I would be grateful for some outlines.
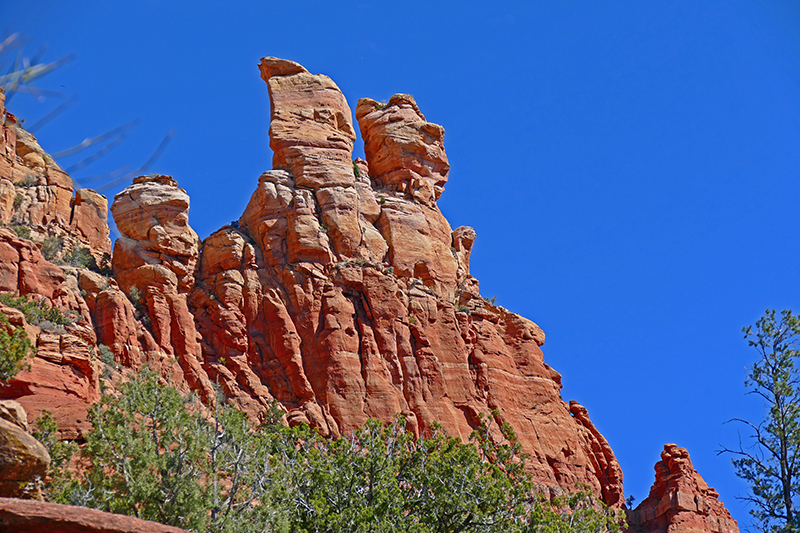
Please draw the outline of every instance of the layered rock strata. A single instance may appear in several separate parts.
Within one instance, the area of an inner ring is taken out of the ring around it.
[[[106,198],[90,189],[76,189],[72,180],[39,145],[35,137],[23,129],[13,114],[6,112],[4,104],[6,94],[0,88],[0,114],[3,124],[0,128],[0,223],[15,227],[29,235],[36,241],[41,242],[49,238],[51,245],[48,254],[52,259],[64,259],[77,248],[86,248],[94,258],[98,265],[108,260],[111,249],[107,219],[108,203]]]
[[[661,455],[661,461],[655,464],[656,478],[648,497],[644,500],[632,511],[628,511],[627,519],[630,533],[739,533],[739,528],[736,522],[718,498],[719,494],[704,481],[694,468],[687,450],[674,444],[666,444]]]
[[[0,221],[27,224],[29,239],[0,228],[0,290],[38,299],[72,317],[64,327],[29,322],[18,309],[0,306],[12,326],[23,326],[38,350],[31,366],[0,391],[0,396],[19,399],[33,419],[45,409],[52,410],[65,438],[78,438],[87,427],[87,408],[99,398],[101,383],[110,388],[125,374],[146,365],[158,369],[165,380],[214,402],[213,382],[256,422],[277,402],[289,424],[308,423],[326,435],[340,435],[360,426],[370,417],[390,421],[400,413],[417,436],[438,421],[450,434],[466,440],[485,415],[515,428],[536,480],[544,490],[567,491],[584,482],[608,505],[622,506],[622,473],[611,449],[580,404],[561,400],[561,375],[545,363],[541,349],[546,336],[536,324],[482,298],[468,266],[476,232],[468,226],[452,229],[436,205],[450,174],[442,127],[428,121],[410,95],[395,95],[386,103],[362,98],[355,109],[367,160],[351,159],[356,134],[350,107],[334,81],[290,61],[265,57],[259,66],[271,100],[270,145],[274,152],[273,169],[262,174],[241,218],[201,241],[189,225],[189,196],[170,176],[144,175],[116,196],[111,207],[120,235],[114,246],[111,277],[86,268],[53,264],[64,257],[43,246],[51,235],[87,248],[97,260],[110,252],[104,198],[86,189],[75,192],[66,176],[9,117],[0,140]],[[17,197],[14,182],[37,188]],[[2,192],[14,188],[14,200]]]
[[[560,491],[585,483],[609,505],[622,504],[622,474],[611,449],[581,406],[560,399],[561,376],[543,361],[544,334],[536,324],[482,298],[468,265],[476,233],[470,227],[452,229],[435,204],[449,178],[443,127],[428,122],[410,95],[396,95],[385,104],[366,99],[358,103],[357,114],[368,160],[351,160],[355,131],[348,103],[334,82],[289,61],[265,57],[260,68],[272,101],[270,135],[275,169],[263,173],[241,219],[200,241],[188,223],[189,197],[170,176],[143,176],[115,197],[111,207],[120,235],[113,248],[113,277],[47,262],[35,244],[0,229],[3,290],[40,297],[77,319],[54,332],[29,323],[15,309],[0,309],[25,328],[39,350],[29,371],[23,371],[1,394],[19,399],[35,417],[45,408],[52,410],[64,437],[75,438],[86,428],[86,409],[99,397],[100,381],[112,387],[118,373],[150,365],[177,386],[213,400],[212,382],[256,421],[277,401],[289,424],[308,423],[327,435],[338,435],[361,426],[369,418],[391,420],[400,413],[417,435],[438,421],[451,434],[466,440],[485,415],[516,429],[535,478],[542,487]],[[48,162],[16,154],[13,163],[48,172]],[[65,201],[75,212],[90,193]],[[58,185],[47,182],[45,195],[59,195]]]
[[[211,381],[216,381],[256,419],[274,399],[281,403],[289,424],[309,423],[325,434],[337,435],[361,426],[369,417],[389,420],[401,412],[414,432],[421,433],[437,421],[451,434],[466,440],[484,416],[495,410],[496,423],[509,422],[517,431],[537,481],[546,487],[573,489],[577,483],[586,483],[609,504],[620,505],[622,473],[611,449],[580,406],[564,403],[560,397],[560,375],[545,363],[540,349],[545,337],[538,325],[481,298],[467,261],[476,235],[471,228],[452,229],[435,204],[448,178],[449,166],[443,145],[444,129],[427,121],[412,97],[398,94],[384,104],[361,99],[356,111],[368,161],[352,161],[353,131],[350,108],[336,85],[326,76],[312,74],[294,62],[265,57],[260,66],[272,101],[270,135],[276,169],[263,173],[239,223],[217,231],[203,242],[200,264],[190,302],[202,340],[203,361]]]

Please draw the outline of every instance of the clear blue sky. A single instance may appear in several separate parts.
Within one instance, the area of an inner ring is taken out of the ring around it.
[[[191,222],[202,238],[241,214],[261,172],[272,166],[267,134],[269,102],[256,66],[261,55],[286,57],[333,78],[354,107],[359,96],[386,99],[396,92],[413,93],[427,118],[446,127],[445,145],[453,169],[440,206],[454,227],[471,224],[478,233],[471,266],[486,296],[540,324],[547,334],[546,360],[564,375],[564,398],[580,400],[610,442],[624,469],[626,492],[641,500],[647,495],[663,443],[674,442],[689,449],[695,465],[743,526],[750,518],[735,497],[747,489],[735,476],[729,458],[715,455],[720,444],[735,444],[737,428],[722,423],[736,415],[758,420],[762,406],[744,390],[745,367],[755,360],[739,331],[770,307],[800,309],[800,234],[797,215],[800,186],[800,5],[797,1],[459,2],[184,2],[41,1],[1,2],[0,29],[25,34],[28,56],[46,42],[45,62],[74,52],[75,60],[44,78],[39,85],[79,96],[78,102],[36,133],[45,149],[55,152],[137,118],[139,123],[125,143],[104,159],[74,174],[76,181],[126,165],[141,165],[173,126],[177,134],[151,171],[173,175],[192,197]],[[17,94],[9,108],[31,124],[64,100]]]

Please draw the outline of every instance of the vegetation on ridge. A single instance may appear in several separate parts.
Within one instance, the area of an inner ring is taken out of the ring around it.
[[[289,428],[280,424],[281,411],[275,407],[267,422],[254,431],[244,414],[227,405],[221,396],[210,413],[195,396],[184,397],[151,370],[147,369],[120,388],[118,396],[105,396],[90,412],[92,427],[80,456],[87,470],[75,477],[66,470],[71,450],[57,449],[47,488],[50,500],[132,515],[196,531],[235,532],[254,531],[333,532],[531,532],[619,531],[619,516],[592,499],[587,490],[551,502],[536,498],[513,432],[509,427],[495,428],[487,417],[468,444],[447,436],[437,427],[416,440],[401,417],[388,425],[374,419],[348,436],[326,439],[307,426]],[[505,440],[499,445],[489,436],[503,434]],[[54,429],[51,420],[42,424],[52,436]],[[58,441],[44,439],[51,449]]]

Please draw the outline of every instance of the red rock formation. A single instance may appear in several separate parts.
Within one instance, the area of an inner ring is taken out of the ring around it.
[[[271,57],[261,59],[260,69],[262,78],[267,83],[271,102],[270,147],[274,150],[273,168],[291,171],[298,186],[315,189],[320,187],[351,186],[354,182],[351,157],[352,147],[356,137],[352,122],[352,115],[346,100],[334,82],[325,75],[312,75],[303,67],[295,62]]]
[[[661,455],[662,460],[655,464],[656,479],[647,498],[638,505],[634,511],[628,511],[629,532],[634,533],[699,533],[703,532],[724,533],[738,533],[739,529],[736,522],[718,498],[718,494],[714,489],[709,487],[693,466],[687,450],[674,444],[666,444]]]
[[[325,76],[311,74],[295,63],[266,57],[260,66],[272,100],[270,132],[276,170],[264,173],[237,227],[224,227],[204,241],[194,292],[189,301],[203,339],[204,358],[209,375],[255,419],[275,398],[286,410],[289,423],[308,422],[326,434],[340,434],[360,426],[370,417],[388,420],[402,412],[417,433],[439,421],[451,434],[467,439],[482,415],[496,409],[497,422],[509,422],[517,431],[537,480],[545,487],[573,489],[577,483],[586,483],[610,505],[622,504],[621,471],[607,443],[580,406],[569,406],[560,398],[560,375],[544,363],[540,348],[545,338],[538,325],[481,299],[467,264],[476,233],[470,228],[452,229],[435,204],[449,175],[441,126],[427,122],[411,96],[397,95],[386,104],[361,99],[357,113],[369,161],[351,161],[352,131],[349,107],[337,87]]]
[[[0,223],[26,227],[33,240],[41,243],[46,237],[62,239],[60,249],[53,249],[51,258],[62,259],[74,248],[86,247],[100,265],[105,254],[111,254],[111,244],[107,222],[108,203],[105,197],[89,189],[75,190],[71,179],[39,145],[35,137],[22,128],[4,106],[5,93],[0,90],[0,117],[6,117],[0,131]]]
[[[64,436],[75,436],[80,428],[86,428],[86,413],[89,406],[99,398],[99,385],[93,352],[96,340],[89,310],[79,291],[73,268],[70,274],[46,260],[32,242],[20,238],[12,231],[0,228],[0,291],[16,293],[41,302],[45,305],[73,311],[74,322],[62,328],[49,323],[28,324],[20,311],[0,304],[0,310],[13,326],[23,326],[36,349],[36,357],[31,360],[30,369],[21,371],[10,385],[0,388],[0,397],[17,399],[34,419],[45,409],[57,412],[59,424],[65,431]]]
[[[85,428],[86,409],[98,396],[100,378],[112,384],[117,371],[154,365],[177,385],[211,399],[213,381],[255,421],[277,400],[290,424],[308,422],[324,434],[338,435],[360,426],[370,417],[389,421],[401,412],[417,435],[438,421],[452,435],[467,440],[482,416],[493,411],[497,423],[509,422],[516,430],[537,483],[556,492],[585,483],[610,506],[622,504],[622,474],[611,449],[581,406],[561,400],[561,375],[546,364],[540,348],[546,337],[536,324],[480,297],[478,281],[469,274],[469,258],[476,236],[471,227],[452,229],[436,205],[449,174],[442,127],[427,121],[410,95],[395,95],[385,105],[365,98],[358,103],[357,114],[368,161],[352,160],[354,132],[350,107],[333,81],[289,61],[265,57],[260,66],[272,100],[270,133],[275,169],[263,173],[241,220],[212,234],[201,244],[188,223],[189,196],[168,176],[139,177],[115,198],[111,208],[121,235],[114,245],[112,280],[83,269],[56,267],[43,259],[33,244],[0,229],[0,290],[45,295],[55,306],[78,313],[84,320],[56,334],[25,324],[40,349],[30,372],[22,372],[2,394],[19,399],[33,416],[49,408],[69,438]],[[84,224],[101,200],[89,193],[67,198],[68,183],[38,152],[21,149],[0,170],[0,214],[4,179],[9,185],[27,171],[52,199],[51,225],[68,228],[94,248],[105,230],[102,216]],[[108,347],[114,356],[113,369],[96,360],[97,342]],[[11,309],[0,309],[22,325],[25,321]],[[32,236],[41,241],[45,233],[33,224]],[[4,140],[13,137],[15,141],[18,130],[6,127]]]
[[[8,498],[0,498],[0,525],[4,533],[30,533],[34,532],[63,533],[188,533],[182,529],[128,516],[113,514],[83,507]]]
[[[124,293],[128,294],[137,304],[146,306],[148,324],[159,349],[168,356],[168,361],[176,361],[180,364],[171,369],[177,383],[186,382],[206,400],[214,397],[213,389],[201,364],[200,338],[187,305],[187,293],[193,288],[199,252],[200,239],[188,224],[189,197],[171,177],[159,175],[136,177],[132,185],[116,195],[111,208],[120,236],[115,243],[112,264],[115,279]],[[119,332],[131,330],[130,308],[126,308],[119,295],[108,295],[108,307],[103,300],[99,308],[102,316],[111,308],[113,314],[125,314],[125,319],[104,330],[103,341],[109,341],[119,359],[127,359],[122,353],[126,344],[138,344],[128,332],[127,337],[131,341],[120,340]]]

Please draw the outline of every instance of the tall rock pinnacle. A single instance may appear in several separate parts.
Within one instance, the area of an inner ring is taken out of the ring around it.
[[[718,498],[719,494],[714,489],[709,487],[693,466],[687,450],[674,444],[666,444],[661,455],[661,461],[655,464],[656,478],[648,497],[638,505],[635,510],[628,512],[629,532],[634,533],[738,533],[739,529],[736,522]]]

